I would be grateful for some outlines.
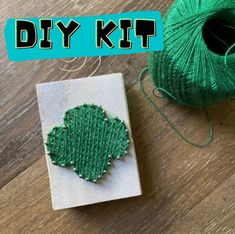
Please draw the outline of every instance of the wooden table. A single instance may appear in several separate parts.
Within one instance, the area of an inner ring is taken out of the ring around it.
[[[96,58],[91,58],[84,69],[76,73],[65,73],[58,68],[65,65],[61,60],[32,61],[21,63],[15,63],[8,61],[4,44],[3,31],[6,21],[10,17],[70,16],[75,15],[86,15],[143,10],[161,10],[164,14],[172,0],[142,0],[136,1],[98,0],[94,1],[80,0],[63,1],[59,0],[42,1],[30,0],[0,0],[0,77],[1,85],[0,94],[1,110],[0,141],[1,145],[0,164],[0,233],[109,233],[235,233],[235,102],[223,103],[210,109],[214,124],[214,141],[210,146],[203,149],[199,149],[189,145],[178,138],[156,112],[151,108],[143,97],[136,82],[136,78],[141,68],[147,64],[147,54],[105,57],[97,74],[102,74],[122,72],[125,78],[133,135],[136,147],[143,192],[142,197],[121,200],[61,211],[52,211],[47,170],[45,160],[39,117],[35,88],[36,83],[88,76],[96,66]],[[182,107],[164,100],[155,99],[162,109],[185,135],[198,142],[203,141],[207,134],[207,124],[205,113],[199,110]],[[150,79],[146,79],[145,84],[150,93],[153,88]],[[75,68],[83,61],[79,59],[73,63],[67,68]]]

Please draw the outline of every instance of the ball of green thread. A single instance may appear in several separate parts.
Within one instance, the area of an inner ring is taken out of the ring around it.
[[[155,87],[165,96],[181,104],[196,107],[207,107],[218,102],[230,99],[235,96],[235,0],[176,0],[168,12],[164,20],[165,48],[163,52],[155,52],[150,55],[149,62],[149,68]],[[219,27],[227,27],[222,29],[230,31],[228,41],[225,35],[215,35],[213,31],[219,29]],[[208,29],[210,22],[214,21],[214,26]],[[212,43],[214,40],[219,45],[213,47]],[[211,40],[207,40],[208,34]],[[222,50],[226,47],[225,51]]]

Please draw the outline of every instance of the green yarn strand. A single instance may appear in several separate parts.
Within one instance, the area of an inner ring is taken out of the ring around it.
[[[161,110],[158,106],[151,98],[147,93],[145,90],[143,85],[142,82],[144,78],[145,73],[148,71],[148,67],[145,67],[140,73],[137,79],[138,82],[142,93],[149,103],[149,104],[153,106],[153,107],[161,116],[168,124],[179,137],[191,145],[197,147],[202,148],[209,145],[212,142],[213,138],[213,127],[210,115],[207,109],[205,107],[206,116],[207,114],[208,124],[208,138],[204,143],[200,144],[195,143],[186,138],[183,134],[180,133],[180,132],[172,123],[168,118]],[[176,99],[173,97],[172,95],[172,99]]]

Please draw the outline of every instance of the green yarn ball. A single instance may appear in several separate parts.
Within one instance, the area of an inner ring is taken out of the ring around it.
[[[155,87],[165,96],[181,104],[196,107],[207,107],[218,102],[230,99],[235,96],[235,0],[177,0],[171,7],[164,20],[165,48],[163,52],[155,52],[150,55],[149,62],[149,68]]]

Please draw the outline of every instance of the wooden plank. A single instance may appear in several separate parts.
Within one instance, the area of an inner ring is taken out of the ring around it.
[[[77,232],[82,233],[131,233],[166,233],[183,218],[208,196],[224,183],[226,188],[226,181],[234,174],[235,166],[233,153],[235,148],[233,126],[234,111],[230,113],[223,125],[219,124],[224,118],[221,108],[227,110],[225,104],[213,110],[213,115],[216,116],[215,123],[215,142],[210,146],[204,149],[198,149],[183,142],[175,136],[163,122],[161,118],[146,104],[146,100],[141,96],[138,86],[134,86],[127,92],[134,140],[136,144],[137,155],[140,167],[140,172],[143,188],[143,197],[110,202],[65,211],[53,212],[50,203],[49,187],[44,157],[38,161],[4,187],[0,192],[1,221],[0,228],[5,233],[19,233],[32,232],[43,233],[49,230],[53,233]],[[177,106],[163,100],[162,107],[182,129],[192,126],[185,132],[198,140],[205,134],[207,127],[204,114]],[[231,227],[231,218],[219,224],[220,231],[227,226]],[[228,200],[232,209],[224,210],[223,215],[229,215],[234,212],[233,201]],[[213,220],[214,214],[213,210],[209,209],[209,220]],[[189,225],[188,229],[181,232],[188,234],[193,226]],[[146,82],[147,88],[151,90],[150,82]],[[201,223],[199,214],[199,219],[195,218],[195,223]],[[221,190],[221,197],[228,192]]]
[[[96,59],[92,58],[85,69],[74,74],[61,72],[58,67],[65,65],[59,60],[37,61],[22,63],[12,63],[7,60],[3,36],[3,27],[0,27],[0,102],[1,106],[0,115],[0,188],[0,227],[1,233],[102,233],[224,233],[234,233],[234,200],[231,196],[235,191],[234,187],[235,161],[234,123],[235,111],[234,102],[223,103],[211,109],[214,124],[215,136],[212,145],[203,149],[197,149],[185,143],[176,136],[162,120],[158,114],[147,104],[135,82],[136,77],[140,69],[147,64],[147,54],[109,57],[104,58],[102,65],[97,74],[104,74],[116,72],[123,72],[125,79],[130,115],[143,189],[143,197],[105,203],[76,209],[53,212],[50,202],[49,188],[39,121],[38,108],[36,102],[35,84],[41,82],[69,79],[88,76],[94,69],[96,65]],[[10,17],[22,17],[83,15],[109,13],[136,10],[159,9],[164,13],[171,1],[132,0],[128,1],[103,0],[97,1],[69,1],[55,0],[49,1],[1,0],[0,19],[0,25],[5,25],[6,19]],[[161,108],[184,134],[198,142],[205,138],[207,131],[207,125],[205,114],[198,110],[178,106],[167,101],[155,99]],[[146,84],[150,94],[153,88],[148,80]],[[77,67],[81,60],[67,66],[73,68]],[[222,196],[226,199],[226,204],[221,200]]]
[[[173,233],[182,233],[186,230],[188,230],[192,233],[229,233],[233,234],[235,230],[235,198],[234,194],[235,188],[235,175],[233,175],[224,183],[220,186],[212,193],[200,203],[193,209],[188,212],[187,215],[178,221],[171,227],[170,232]]]

